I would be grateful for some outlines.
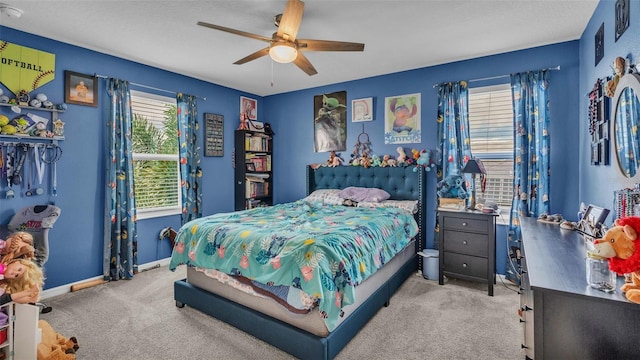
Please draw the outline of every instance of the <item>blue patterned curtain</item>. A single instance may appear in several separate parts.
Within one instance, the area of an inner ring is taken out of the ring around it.
[[[468,111],[468,87],[465,81],[440,84],[438,90],[437,137],[438,135],[438,153],[435,160],[437,167],[437,181],[439,182],[449,175],[462,175],[460,171],[471,156],[470,143]],[[438,239],[439,225],[436,217],[435,233],[436,232],[434,239]],[[436,240],[434,248],[438,249],[438,243]],[[469,176],[466,183],[470,183],[470,178]],[[468,185],[467,190],[471,189]]]
[[[460,171],[471,156],[470,143],[468,111],[468,89],[466,81],[441,84],[438,89],[438,105],[437,130],[439,145],[440,158],[436,161],[439,165],[438,170],[438,181],[449,175],[461,174]]]
[[[199,128],[197,120],[197,114],[196,97],[194,96],[178,93],[176,98],[177,100],[177,112],[179,132],[179,145],[180,167],[182,194],[182,214],[181,218],[182,224],[202,216],[201,203],[202,202],[201,183],[202,174],[200,158],[200,147],[197,140],[197,135]]]
[[[542,70],[511,75],[511,81],[514,115],[514,194],[510,219],[508,244],[509,242],[510,258],[517,261],[508,260],[506,277],[516,283],[520,283],[519,270],[515,268],[514,263],[519,263],[521,234],[520,217],[536,217],[549,211],[550,136],[549,131],[548,71]]]
[[[111,78],[107,82],[107,93],[110,100],[110,108],[105,131],[106,137],[105,141],[106,165],[104,237],[103,275],[105,280],[131,279],[137,271],[137,234],[132,157],[132,117],[129,82]]]

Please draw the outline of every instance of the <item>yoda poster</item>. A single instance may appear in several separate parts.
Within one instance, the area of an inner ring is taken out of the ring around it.
[[[421,143],[421,132],[420,93],[416,93],[385,98],[385,144]]]
[[[341,91],[328,94],[324,94],[314,96],[314,136],[315,152],[346,151],[346,91]]]

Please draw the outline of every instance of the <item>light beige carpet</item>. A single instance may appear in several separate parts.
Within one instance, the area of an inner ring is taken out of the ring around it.
[[[182,266],[175,272],[170,272],[165,266],[137,274],[133,280],[113,282],[45,300],[53,309],[52,313],[40,315],[64,336],[77,336],[80,346],[76,358],[89,360],[114,359],[140,360],[178,359],[291,359],[291,356],[233,327],[189,307],[177,308],[173,299],[173,281],[185,278],[186,269]],[[408,279],[393,298],[389,307],[382,308],[378,313],[342,351],[336,359],[523,359],[524,353],[520,348],[523,335],[517,312],[519,301],[515,286],[497,283],[493,297],[487,296],[486,285],[450,279],[443,287],[416,274]]]

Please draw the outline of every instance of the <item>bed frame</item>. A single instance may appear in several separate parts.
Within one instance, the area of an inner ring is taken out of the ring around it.
[[[309,359],[333,359],[377,312],[383,306],[388,306],[391,297],[410,275],[415,273],[420,263],[416,255],[410,260],[401,269],[379,288],[333,331],[326,337],[319,337],[249,308],[231,301],[189,284],[185,278],[174,283],[174,298],[178,307],[187,305],[225,322],[274,346],[298,358]],[[402,167],[368,168],[348,166],[322,167],[317,169],[307,168],[307,194],[317,189],[342,189],[349,186],[374,187],[383,189],[391,195],[391,199],[404,200],[418,200],[419,205],[416,217],[420,230],[416,238],[416,252],[422,250],[425,242],[426,217],[424,211],[426,200],[426,173],[422,170],[414,172],[412,167]]]

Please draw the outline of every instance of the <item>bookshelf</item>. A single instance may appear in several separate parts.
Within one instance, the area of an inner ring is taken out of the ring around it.
[[[272,154],[273,137],[262,132],[247,130],[235,130],[235,203],[235,210],[243,210],[261,206],[269,206],[273,205]]]

